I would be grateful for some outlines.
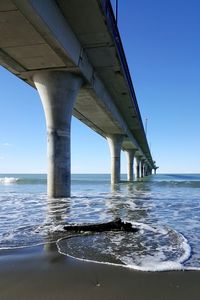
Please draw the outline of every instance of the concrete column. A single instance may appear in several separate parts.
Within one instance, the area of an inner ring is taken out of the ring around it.
[[[119,134],[113,134],[106,137],[109,145],[111,156],[111,184],[115,184],[120,182],[120,158],[121,148],[124,136]]]
[[[143,177],[145,177],[145,159],[144,161],[143,159],[142,166]]]
[[[151,175],[151,169],[149,165],[147,168],[147,174],[148,176]]]
[[[140,161],[138,156],[136,156],[135,159],[135,172],[136,170],[135,176],[136,178],[140,178]]]
[[[76,99],[77,94],[82,84],[82,78],[76,75],[63,71],[42,71],[34,74],[33,79],[40,96],[45,113],[47,132],[48,171],[48,196],[56,198],[63,197],[70,197],[71,173],[71,162],[70,158],[71,154],[70,143],[70,139],[71,119],[73,107]]]
[[[150,174],[150,168],[148,164],[146,166],[146,175],[149,176]]]
[[[150,175],[152,174],[152,170],[150,166],[149,165],[147,171],[149,176]]]
[[[145,159],[143,166],[143,168],[144,176],[148,176],[148,167],[147,162]]]
[[[133,181],[134,177],[134,158],[135,152],[138,150],[130,149],[128,150],[126,150],[127,158],[127,166],[128,164],[127,173],[127,180],[129,181]]]
[[[144,176],[147,176],[147,166],[145,161],[143,167]]]
[[[142,179],[144,176],[144,164],[143,160],[141,160],[140,167],[140,175]]]

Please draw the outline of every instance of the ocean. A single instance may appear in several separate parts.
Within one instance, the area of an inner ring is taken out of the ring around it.
[[[200,270],[200,174],[163,174],[153,175],[130,183],[126,182],[126,175],[121,175],[121,183],[112,188],[110,184],[110,174],[90,174],[72,175],[72,190],[70,198],[54,199],[48,199],[46,193],[47,186],[46,175],[36,174],[0,174],[0,249],[12,249],[33,246],[47,243],[56,242],[58,251],[64,255],[68,255],[77,259],[121,266],[143,271],[194,270]],[[117,232],[91,233],[71,235],[62,228],[66,224],[100,223],[110,221],[119,216],[123,221],[130,222],[139,229],[137,233],[125,232]]]

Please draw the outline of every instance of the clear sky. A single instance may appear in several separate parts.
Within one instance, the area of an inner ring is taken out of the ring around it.
[[[148,118],[147,136],[153,156],[160,168],[159,172],[166,173],[200,172],[200,0],[170,0],[166,1],[154,0],[119,0],[119,27],[141,114],[143,121]],[[46,152],[46,135],[44,114],[37,91],[26,84],[4,69],[0,67],[0,173],[29,173],[46,172],[47,165]],[[106,141],[77,120],[73,118],[72,123],[72,173],[108,173],[110,169],[110,158],[108,146]],[[122,152],[122,163],[121,172],[126,173],[126,157]]]

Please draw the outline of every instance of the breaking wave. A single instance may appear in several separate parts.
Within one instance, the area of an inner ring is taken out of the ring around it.
[[[179,181],[170,180],[168,181],[157,181],[153,182],[154,185],[162,187],[178,187],[183,188],[181,187],[196,188],[200,188],[200,181],[189,181],[191,180]]]
[[[42,177],[41,178],[37,178],[33,177],[30,176],[29,178],[17,177],[0,177],[0,184],[8,185],[14,184],[29,185],[34,184],[32,185],[39,184],[45,184],[47,183],[47,179]]]
[[[19,182],[19,178],[11,177],[3,177],[5,178],[0,178],[0,184],[15,184]]]

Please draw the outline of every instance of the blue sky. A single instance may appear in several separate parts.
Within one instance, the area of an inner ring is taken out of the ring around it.
[[[160,168],[159,172],[163,173],[200,172],[200,45],[200,2],[196,0],[184,1],[176,0],[160,1],[139,0],[119,0],[119,27],[141,114],[144,122],[148,117],[148,130],[147,135],[151,148],[153,156]],[[46,152],[46,136],[45,121],[42,106],[37,91],[32,88],[4,69],[0,67],[0,102],[1,106],[0,115],[0,173],[29,173],[46,172],[47,165]],[[72,123],[72,173],[108,173],[110,169],[110,160],[109,149],[106,141],[77,120],[73,118]],[[121,172],[126,173],[126,156],[122,153],[122,163]]]

